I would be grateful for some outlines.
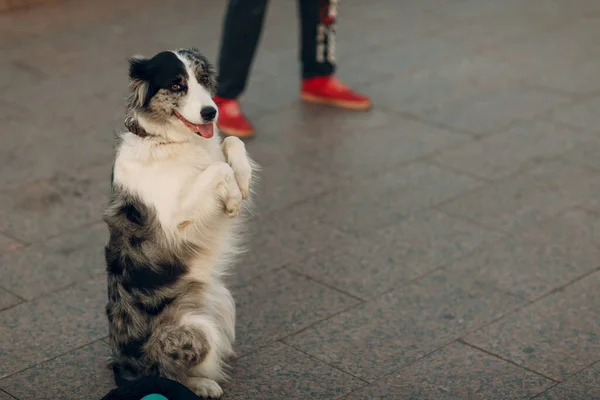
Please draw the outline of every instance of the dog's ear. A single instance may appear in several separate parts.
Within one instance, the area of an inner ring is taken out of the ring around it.
[[[131,93],[130,98],[130,105],[137,107],[146,107],[149,100],[148,97],[148,92],[149,84],[148,80],[149,68],[149,62],[150,60],[142,56],[134,56],[129,59],[129,72]]]
[[[144,81],[147,80],[149,67],[149,59],[139,55],[136,55],[129,58],[129,75],[130,79],[135,80],[140,80]]]

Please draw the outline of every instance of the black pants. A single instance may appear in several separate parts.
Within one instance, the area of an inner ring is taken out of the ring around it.
[[[244,91],[250,69],[256,50],[261,33],[266,12],[268,0],[229,0],[227,11],[225,15],[218,67],[219,71],[219,83],[217,91],[218,96],[231,99],[236,98]],[[300,58],[302,65],[302,77],[307,78],[332,75],[335,70],[334,58],[335,44],[335,17],[337,13],[338,0],[297,0],[300,15],[301,27],[301,41]]]

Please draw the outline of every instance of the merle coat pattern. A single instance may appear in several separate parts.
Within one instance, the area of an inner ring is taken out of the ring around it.
[[[111,234],[105,252],[108,281],[108,303],[106,307],[110,331],[111,363],[118,383],[146,376],[161,376],[180,381],[202,396],[221,397],[222,391],[217,382],[225,378],[226,359],[232,355],[235,336],[235,307],[233,299],[222,278],[240,250],[243,219],[249,200],[252,169],[257,167],[246,155],[244,144],[237,138],[221,139],[214,133],[217,111],[211,97],[215,88],[215,73],[209,62],[195,49],[159,53],[152,58],[135,57],[130,60],[130,90],[126,123],[131,129],[120,136],[111,181],[109,205],[103,216]]]

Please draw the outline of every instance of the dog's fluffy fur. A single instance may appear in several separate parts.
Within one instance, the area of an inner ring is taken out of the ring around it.
[[[216,128],[217,109],[212,99],[215,87],[215,73],[210,63],[195,49],[161,52],[152,58],[134,57],[130,60],[130,90],[127,124],[138,128],[120,135],[113,168],[109,205],[103,217],[110,229],[110,237],[105,249],[108,279],[108,303],[106,308],[110,329],[111,362],[117,382],[148,376],[161,376],[182,382],[201,396],[219,398],[223,391],[217,382],[225,378],[226,359],[232,355],[235,332],[235,304],[223,281],[223,276],[239,249],[242,221],[238,215],[247,206],[253,170],[257,167],[247,156],[243,142],[236,138],[221,140],[217,134],[210,137]]]

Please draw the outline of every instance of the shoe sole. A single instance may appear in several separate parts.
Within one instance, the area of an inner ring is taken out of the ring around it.
[[[306,102],[311,103],[325,105],[352,110],[363,111],[369,110],[373,106],[371,101],[360,102],[362,103],[342,100],[333,100],[306,93],[301,93],[301,99]]]
[[[254,137],[255,133],[254,131],[246,131],[240,130],[233,128],[218,126],[219,131],[222,135],[223,136],[233,136],[237,137],[241,139],[246,139]]]

